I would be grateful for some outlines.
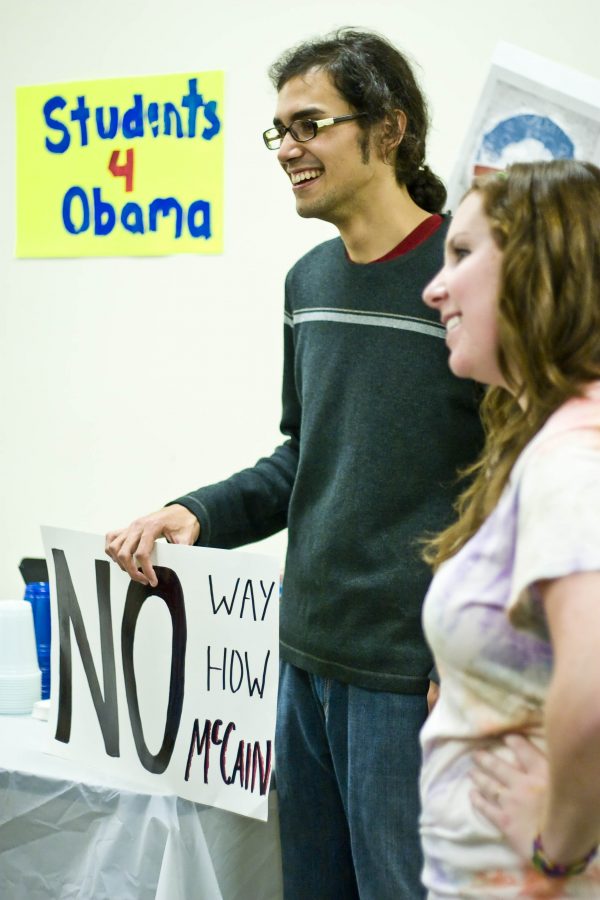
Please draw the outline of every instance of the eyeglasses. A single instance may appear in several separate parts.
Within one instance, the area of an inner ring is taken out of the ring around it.
[[[309,118],[297,119],[288,126],[280,124],[268,129],[262,134],[266,147],[271,150],[279,149],[285,136],[289,132],[294,140],[298,142],[306,142],[314,138],[317,134],[318,130],[324,127],[335,125],[339,123],[354,120],[367,114],[363,112],[354,114],[314,120]]]

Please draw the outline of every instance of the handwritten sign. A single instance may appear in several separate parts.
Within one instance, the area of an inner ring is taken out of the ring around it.
[[[190,74],[113,79],[17,88],[17,257],[56,257],[150,255],[222,252],[223,216],[223,71]]]
[[[278,675],[279,564],[275,558],[240,552],[157,543],[154,560],[159,582],[155,589],[134,582],[105,556],[102,536],[44,527],[42,533],[51,579],[52,614],[50,752],[100,767],[105,772],[128,778],[151,791],[166,792],[266,821],[269,784],[274,761],[273,747]]]

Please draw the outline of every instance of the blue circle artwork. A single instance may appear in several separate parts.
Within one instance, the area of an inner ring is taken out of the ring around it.
[[[500,159],[504,152],[509,146],[517,144],[527,140],[533,140],[541,144],[553,158],[574,158],[575,152],[574,144],[564,130],[548,117],[531,114],[522,114],[503,120],[490,131],[484,135],[481,146],[481,150],[492,158]]]

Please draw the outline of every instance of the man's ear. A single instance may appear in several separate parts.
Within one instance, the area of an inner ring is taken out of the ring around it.
[[[402,110],[396,109],[391,116],[386,116],[380,127],[380,133],[379,140],[381,156],[387,162],[392,163],[397,149],[403,139],[407,123],[407,116]]]

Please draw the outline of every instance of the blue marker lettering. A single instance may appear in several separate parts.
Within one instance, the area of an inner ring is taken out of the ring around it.
[[[63,225],[70,234],[78,234],[88,230],[90,222],[90,212],[88,200],[85,192],[82,187],[74,186],[66,192],[63,202],[62,211]],[[82,223],[78,228],[73,222],[71,209],[72,201],[78,197],[81,203]]]
[[[134,234],[144,234],[144,226],[143,213],[141,208],[137,203],[129,202],[125,204],[121,213],[121,223],[126,230]]]
[[[70,144],[70,134],[66,125],[58,120],[53,118],[52,115],[55,110],[64,109],[67,104],[65,99],[59,96],[55,96],[47,101],[44,105],[43,109],[43,113],[46,124],[49,129],[53,129],[60,132],[62,136],[58,142],[54,143],[47,137],[45,140],[45,145],[48,150],[53,153],[64,153],[68,148]]]
[[[195,238],[200,237],[207,239],[211,238],[210,203],[203,200],[196,200],[190,206],[188,212],[188,228],[191,236]],[[202,213],[202,221],[201,225],[197,225],[195,219],[197,213]]]
[[[80,127],[80,141],[82,147],[86,146],[88,142],[87,121],[90,115],[90,111],[85,102],[85,96],[77,96],[77,108],[71,111],[70,117],[73,122],[79,121]]]
[[[189,90],[188,94],[183,96],[181,102],[183,107],[188,109],[188,137],[193,139],[196,135],[197,113],[199,109],[203,107],[204,103],[202,95],[197,93],[197,79],[193,78],[188,81]]]
[[[174,197],[168,198],[158,198],[150,202],[149,213],[149,229],[154,232],[157,231],[157,221],[158,213],[166,217],[174,210],[176,214],[175,238],[181,238],[183,219],[183,211],[179,202]]]
[[[97,107],[95,113],[97,133],[101,139],[113,139],[117,134],[119,123],[119,108],[111,105],[108,110],[109,114],[109,122],[108,127],[105,126],[104,119],[105,107]]]
[[[183,131],[181,117],[179,112],[174,104],[170,102],[166,102],[164,106],[164,131],[165,135],[171,135],[171,123],[174,116],[175,124],[175,131],[177,138],[183,138]]]
[[[141,94],[134,94],[134,104],[124,113],[122,129],[124,138],[140,138],[144,136],[144,120],[143,99]]]
[[[93,188],[94,218],[94,234],[101,236],[105,236],[111,233],[115,225],[116,217],[114,207],[109,203],[101,199],[101,188]]]
[[[221,123],[216,112],[217,106],[216,101],[210,101],[205,104],[204,109],[205,116],[212,128],[205,128],[202,133],[202,138],[206,140],[210,140],[218,134],[221,127]]]

